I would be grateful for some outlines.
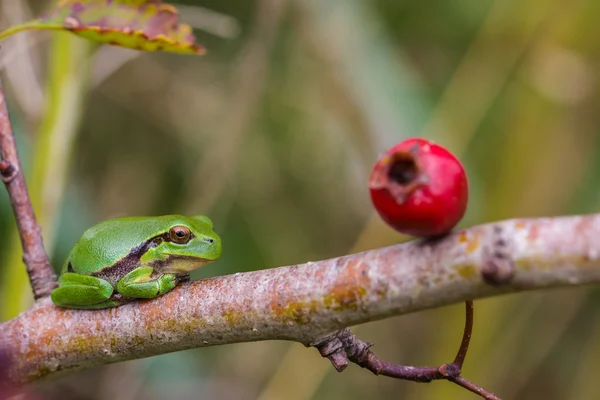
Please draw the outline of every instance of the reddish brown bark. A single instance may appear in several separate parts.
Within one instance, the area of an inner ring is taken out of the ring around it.
[[[44,297],[30,310],[0,326],[0,346],[6,349],[13,362],[10,374],[14,382],[27,382],[59,372],[197,347],[239,342],[280,339],[297,341],[307,345],[338,329],[370,321],[453,303],[511,292],[600,282],[600,215],[507,221],[470,228],[435,241],[417,241],[343,257],[293,266],[218,277],[185,284],[162,297],[101,311],[78,311],[59,309]],[[489,263],[500,259],[511,271],[498,280],[490,279]]]

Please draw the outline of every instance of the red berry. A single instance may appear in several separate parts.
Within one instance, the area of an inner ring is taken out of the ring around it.
[[[431,237],[441,235],[450,231],[461,219],[465,212],[468,199],[468,186],[466,174],[459,160],[446,149],[434,143],[421,138],[411,138],[399,143],[384,153],[379,159],[374,167],[370,177],[369,184],[372,202],[383,220],[399,232],[415,236]]]

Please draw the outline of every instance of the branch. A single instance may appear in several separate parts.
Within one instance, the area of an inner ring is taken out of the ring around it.
[[[479,298],[520,291],[600,282],[600,214],[595,215],[506,221],[466,229],[434,241],[416,241],[333,259],[299,265],[217,277],[188,283],[156,299],[136,302],[112,309],[93,311],[66,310],[55,307],[48,298],[40,299],[34,307],[0,326],[0,348],[4,348],[12,362],[10,376],[15,383],[29,382],[56,373],[192,348],[262,340],[292,340],[308,345],[341,328],[388,317]]]
[[[448,380],[486,399],[493,400],[501,400],[496,395],[472,383],[461,376],[462,366],[467,353],[472,333],[473,321],[473,303],[470,299],[466,304],[466,318],[464,331],[460,347],[454,361],[449,364],[444,364],[439,367],[423,367],[400,365],[380,360],[370,349],[373,343],[365,342],[359,339],[347,328],[337,331],[310,344],[318,349],[322,356],[328,358],[339,373],[344,370],[350,361],[372,372],[376,375],[381,375],[399,379],[428,383],[435,380]]]
[[[1,83],[0,85],[0,178],[5,183],[13,208],[23,250],[23,257],[34,295],[36,299],[49,294],[56,286],[56,276],[49,261],[43,245],[41,230],[36,220],[28,194],[18,155],[11,124],[9,118],[7,106]]]

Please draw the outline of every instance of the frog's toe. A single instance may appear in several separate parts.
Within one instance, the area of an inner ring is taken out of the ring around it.
[[[178,283],[178,279],[177,275],[173,274],[165,274],[158,280],[159,288],[159,294],[161,295],[166,293],[173,289]]]

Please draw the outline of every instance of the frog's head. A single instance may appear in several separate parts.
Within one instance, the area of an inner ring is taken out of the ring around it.
[[[168,231],[163,234],[161,242],[154,250],[154,255],[161,265],[163,272],[180,273],[187,273],[219,258],[222,250],[221,239],[213,230],[213,225],[211,220],[205,216],[188,217],[179,218],[171,223]]]

